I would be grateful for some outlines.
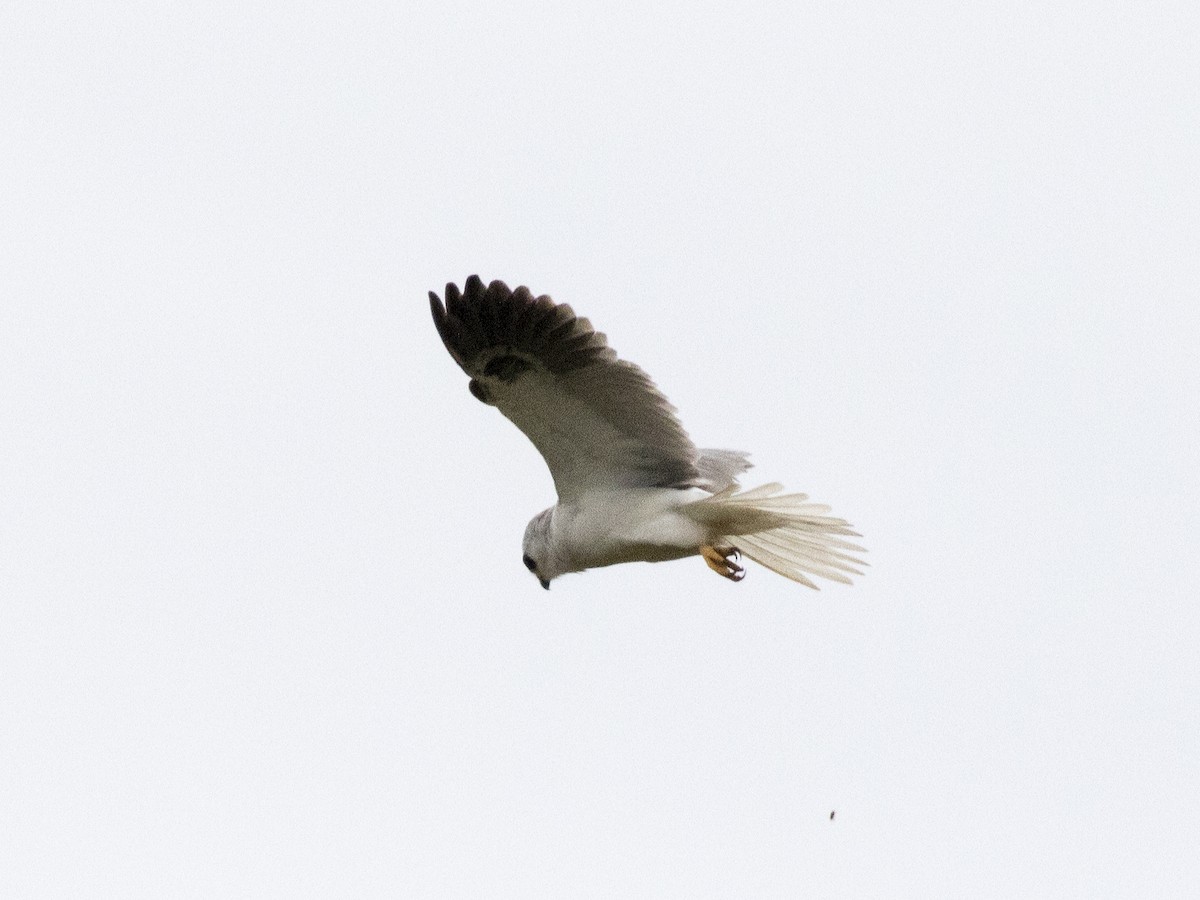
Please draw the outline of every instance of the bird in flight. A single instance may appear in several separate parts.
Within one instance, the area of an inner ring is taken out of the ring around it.
[[[853,554],[866,551],[845,539],[858,536],[843,519],[828,516],[829,507],[809,502],[805,494],[785,494],[777,482],[742,491],[736,477],[751,467],[746,452],[697,448],[686,434],[673,408],[642,369],[619,358],[586,318],[577,317],[571,307],[519,286],[515,291],[499,280],[486,285],[473,274],[462,289],[447,283],[444,303],[434,291],[429,293],[434,323],[449,353],[470,378],[469,391],[480,401],[496,407],[530,439],[548,464],[558,496],[557,504],[532,517],[523,536],[523,563],[547,590],[556,577],[592,568],[634,561],[664,561],[699,555],[714,572],[736,583],[746,575],[741,556],[816,590],[810,575],[847,583],[864,563]]]

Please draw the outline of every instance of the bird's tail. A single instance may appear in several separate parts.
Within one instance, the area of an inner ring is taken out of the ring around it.
[[[805,494],[782,494],[783,485],[772,483],[738,493],[734,485],[685,507],[694,519],[709,526],[722,544],[732,546],[751,559],[785,577],[816,589],[817,585],[807,576],[812,575],[850,584],[849,574],[863,574],[857,567],[867,565],[853,554],[867,551],[843,538],[859,536],[845,520],[827,515],[829,506],[809,502]]]

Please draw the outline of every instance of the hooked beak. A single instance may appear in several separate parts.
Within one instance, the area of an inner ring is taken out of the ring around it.
[[[550,580],[544,579],[539,578],[539,581],[542,587],[546,590],[550,590]]]

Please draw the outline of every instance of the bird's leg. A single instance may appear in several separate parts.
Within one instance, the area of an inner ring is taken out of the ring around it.
[[[739,551],[734,547],[720,548],[709,545],[701,545],[700,554],[710,569],[723,577],[735,582],[739,581],[745,576],[745,569],[735,562],[739,557]]]

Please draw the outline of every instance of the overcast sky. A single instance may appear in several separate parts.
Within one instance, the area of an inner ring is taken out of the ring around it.
[[[1192,3],[661,4],[230,4],[6,4],[0,14],[0,888],[5,897],[1168,897],[1200,890],[1199,419],[1200,150],[1198,25]],[[475,273],[568,301],[659,382],[697,443],[752,452],[751,482],[779,480],[830,505],[862,531],[872,567],[855,586],[810,591],[756,566],[735,586],[695,559],[565,576],[544,593],[519,561],[524,523],[555,499],[543,462],[515,427],[473,397],[430,323],[426,292]]]

